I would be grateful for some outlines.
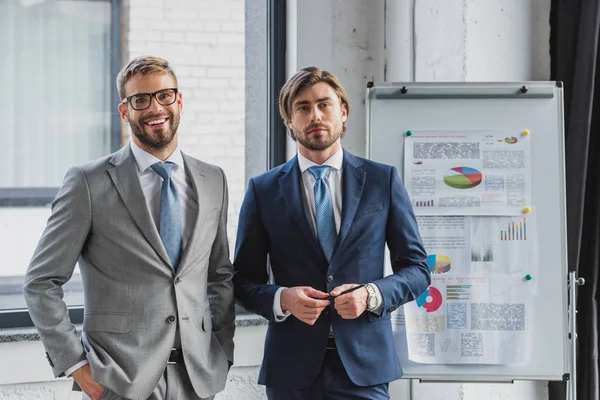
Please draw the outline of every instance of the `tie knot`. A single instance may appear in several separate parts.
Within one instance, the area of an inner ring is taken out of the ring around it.
[[[160,176],[165,180],[170,179],[171,175],[171,172],[174,164],[171,162],[158,162],[152,165],[151,164],[151,168]]]
[[[323,165],[319,166],[313,166],[309,168],[308,169],[308,170],[315,179],[316,180],[322,179],[326,176],[329,171],[331,167],[326,165]]]

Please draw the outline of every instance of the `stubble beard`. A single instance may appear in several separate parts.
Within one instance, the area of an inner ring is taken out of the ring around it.
[[[325,128],[327,131],[327,136],[323,137],[322,135],[320,139],[309,139],[309,135],[306,131],[303,135],[299,135],[292,129],[292,133],[299,144],[311,151],[322,151],[327,149],[333,145],[340,137],[343,137],[343,130],[341,126],[336,133],[332,134],[329,128]],[[313,128],[308,128],[307,131],[311,129]]]
[[[144,121],[151,118],[155,118],[158,116],[150,116],[141,121],[137,121],[136,123],[130,123],[130,127],[134,135],[141,143],[144,146],[151,150],[162,150],[169,146],[173,140],[178,128],[180,118],[179,115],[175,115],[171,112],[167,112],[166,115],[168,118],[168,128],[163,128],[162,131],[154,131],[151,135],[146,131]]]

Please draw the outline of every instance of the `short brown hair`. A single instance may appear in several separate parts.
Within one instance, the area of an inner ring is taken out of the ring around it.
[[[279,98],[279,111],[286,127],[291,119],[293,102],[296,97],[301,90],[307,87],[311,87],[320,82],[325,82],[333,89],[346,109],[347,114],[349,114],[349,104],[348,97],[338,78],[328,71],[312,66],[303,68],[296,72],[284,85],[280,91]],[[346,121],[344,121],[342,127],[342,133],[346,132]],[[292,132],[288,130],[291,137],[295,139]]]
[[[140,74],[143,76],[153,73],[168,73],[173,79],[177,88],[177,78],[171,66],[167,60],[153,56],[139,56],[130,61],[129,64],[122,68],[117,77],[116,83],[120,98],[122,99],[126,97],[125,88],[126,83],[134,76]]]

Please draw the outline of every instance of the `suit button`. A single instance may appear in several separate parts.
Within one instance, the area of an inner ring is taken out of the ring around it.
[[[167,322],[171,324],[175,322],[176,318],[172,315],[167,318]]]
[[[327,308],[323,310],[323,314],[325,315],[329,315],[329,309]]]
[[[174,282],[176,285],[180,283],[180,278],[178,278],[180,277],[176,278]]]
[[[333,276],[332,277],[331,275],[327,277],[327,281],[331,283],[333,280],[334,279]]]

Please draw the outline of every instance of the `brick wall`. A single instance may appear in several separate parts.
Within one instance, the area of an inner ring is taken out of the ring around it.
[[[125,63],[136,56],[149,54],[165,58],[173,64],[178,80],[184,103],[178,134],[181,148],[185,153],[223,168],[227,176],[229,185],[229,241],[233,247],[239,212],[245,191],[244,132],[244,0],[126,0],[124,10]]]

